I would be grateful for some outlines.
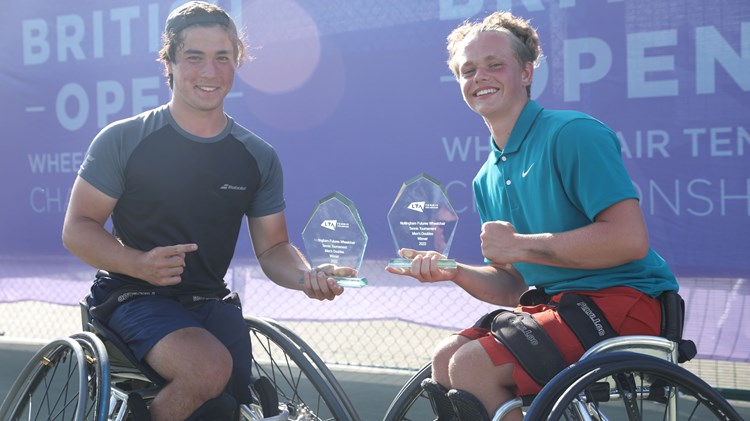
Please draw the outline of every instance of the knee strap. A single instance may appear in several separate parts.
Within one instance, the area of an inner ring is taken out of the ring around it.
[[[235,410],[237,406],[236,400],[229,394],[223,393],[217,397],[207,401],[194,412],[186,421],[230,421],[234,419]]]
[[[661,336],[678,344],[678,362],[683,363],[692,359],[698,353],[694,342],[688,339],[682,338],[684,320],[685,304],[683,300],[677,292],[673,291],[666,291],[660,295],[659,299],[661,303],[662,313],[662,317]]]
[[[448,399],[447,394],[448,390],[443,386],[431,378],[427,378],[421,382],[421,386],[428,396],[433,410],[437,416],[436,421],[452,421],[457,418],[450,400]]]
[[[276,389],[269,379],[263,376],[253,381],[252,388],[255,390],[265,418],[269,418],[280,414],[279,405],[279,401]]]
[[[559,372],[567,366],[562,355],[557,347],[542,328],[529,313],[522,312],[502,311],[496,315],[492,321],[491,330],[494,337],[509,350],[523,368],[535,382],[542,386],[548,382]]]
[[[129,410],[132,416],[134,421],[150,421],[152,420],[148,409],[141,395],[136,392],[131,392],[128,396],[127,402]]]
[[[618,336],[617,333],[607,320],[603,312],[589,296],[572,293],[565,293],[561,298],[558,307],[558,313],[563,320],[574,333],[585,350],[589,349],[600,341]]]
[[[464,390],[451,389],[447,394],[447,396],[451,403],[454,411],[458,418],[458,421],[489,421],[489,415],[483,403],[471,393]]]

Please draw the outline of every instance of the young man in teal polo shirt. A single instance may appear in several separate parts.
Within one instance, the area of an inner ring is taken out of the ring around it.
[[[622,161],[619,142],[612,130],[592,117],[579,112],[546,110],[529,97],[534,70],[541,56],[538,35],[526,20],[498,11],[480,22],[462,24],[448,36],[449,66],[458,80],[466,104],[482,117],[492,136],[492,152],[474,179],[473,187],[482,224],[481,249],[487,265],[473,266],[459,263],[456,269],[439,269],[437,262],[444,256],[432,251],[401,250],[402,256],[413,259],[410,269],[387,269],[393,273],[409,275],[423,282],[452,281],[477,298],[497,305],[516,307],[516,311],[485,318],[484,322],[445,339],[433,354],[433,377],[423,384],[441,420],[468,419],[462,408],[480,409],[471,419],[485,419],[512,397],[539,392],[544,380],[581,357],[591,340],[587,329],[602,337],[619,335],[659,335],[661,316],[659,294],[679,289],[675,277],[662,258],[649,246],[648,235],[636,193]],[[548,339],[544,356],[527,355],[493,332],[504,319],[507,326],[529,326],[525,336],[536,340]],[[569,309],[584,311],[590,326],[567,323]],[[520,420],[523,416],[519,408],[504,419]],[[538,371],[543,361],[557,358],[558,362]],[[530,285],[537,287],[521,298]]]

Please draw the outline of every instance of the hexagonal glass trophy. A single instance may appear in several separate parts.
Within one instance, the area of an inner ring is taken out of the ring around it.
[[[403,184],[388,214],[388,222],[397,251],[402,248],[407,248],[424,251],[434,250],[447,257],[450,249],[458,221],[458,217],[451,203],[443,186],[435,179],[424,172],[407,181]],[[390,260],[388,266],[396,268],[411,268],[411,259],[398,258]],[[457,267],[455,260],[443,259],[438,262],[440,268],[448,269]]]
[[[352,201],[339,193],[335,192],[319,200],[308,222],[302,232],[302,236],[308,258],[313,266],[330,263],[339,266],[349,267],[359,270],[363,260],[368,238],[359,215]],[[338,284],[344,287],[363,287],[367,285],[367,279],[362,277],[334,277]]]

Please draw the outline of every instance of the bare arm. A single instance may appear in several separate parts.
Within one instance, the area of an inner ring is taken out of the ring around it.
[[[410,275],[422,282],[431,282],[451,280],[476,298],[493,304],[511,306],[517,304],[518,298],[527,288],[521,276],[510,264],[518,262],[524,262],[571,268],[592,269],[616,266],[644,257],[649,248],[647,231],[637,199],[629,199],[614,204],[597,215],[594,222],[578,229],[560,233],[518,234],[512,224],[502,221],[485,222],[481,235],[483,255],[496,264],[482,267],[459,264],[457,269],[445,270],[437,268],[437,260],[444,257],[434,252],[416,252],[412,250],[402,250],[402,256],[413,259],[411,269],[387,269],[392,273]]]
[[[527,288],[520,274],[516,270],[509,266],[490,265],[486,266],[474,266],[458,263],[457,269],[440,269],[437,262],[445,256],[435,252],[420,252],[409,249],[403,249],[399,252],[403,257],[413,259],[411,268],[404,269],[386,268],[391,273],[411,276],[424,283],[444,281],[452,281],[477,299],[500,306],[514,306],[518,304],[519,297]]]
[[[627,199],[613,205],[599,213],[592,224],[573,230],[559,233],[518,234],[510,223],[499,221],[484,223],[481,236],[483,256],[498,264],[521,262],[527,262],[568,268],[593,269],[612,267],[642,258],[646,255],[649,247],[647,230],[637,199]]]
[[[156,285],[171,285],[181,282],[180,274],[183,273],[185,253],[197,250],[197,244],[187,244],[161,247],[145,252],[125,246],[116,238],[104,229],[104,225],[115,207],[117,200],[104,194],[79,176],[74,184],[64,222],[62,237],[64,246],[71,252],[93,267],[132,276]]]
[[[252,243],[259,263],[266,276],[278,285],[291,289],[304,291],[311,298],[331,300],[343,292],[343,288],[336,283],[329,275],[344,276],[354,275],[354,271],[349,268],[339,268],[331,266],[325,268],[311,269],[309,264],[300,251],[289,242],[284,212],[279,212],[268,216],[248,218],[248,222]]]

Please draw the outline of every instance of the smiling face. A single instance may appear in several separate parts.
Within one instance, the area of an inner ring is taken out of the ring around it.
[[[177,110],[187,113],[216,113],[223,114],[223,100],[232,87],[236,65],[235,66],[233,45],[227,32],[223,27],[218,25],[206,26],[196,26],[187,27],[182,32],[182,44],[176,53],[174,61],[167,63],[167,71],[173,76],[173,95],[172,104]]]
[[[469,36],[462,42],[452,60],[457,71],[457,76],[465,102],[474,111],[481,115],[487,121],[511,117],[515,119],[529,99],[527,89],[531,82],[533,71],[533,64],[529,62],[522,66],[514,54],[509,33],[498,31],[483,31]]]

